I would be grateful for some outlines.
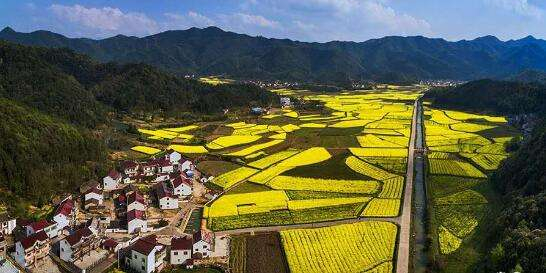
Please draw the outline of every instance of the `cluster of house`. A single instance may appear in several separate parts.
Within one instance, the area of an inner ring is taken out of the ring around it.
[[[153,191],[159,208],[164,210],[175,209],[179,209],[179,201],[191,197],[193,190],[193,175],[195,170],[195,166],[191,160],[185,158],[179,153],[175,151],[168,151],[165,155],[156,158],[152,158],[142,162],[132,161],[126,161],[122,163],[119,171],[114,169],[109,171],[102,181],[102,185],[92,185],[83,195],[84,208],[92,211],[103,208],[103,201],[105,192],[114,197],[117,206],[123,208],[121,214],[118,214],[118,219],[126,219],[127,229],[128,233],[144,232],[148,231],[146,216],[147,202],[142,194],[134,187],[126,187],[136,182],[143,182],[153,184]]]
[[[143,162],[130,161],[126,161],[121,164],[122,173],[112,169],[107,176],[103,178],[103,189],[106,191],[110,191],[119,188],[122,183],[127,184],[144,181],[151,182],[164,182],[171,179],[171,174],[176,173],[181,173],[191,178],[195,169],[193,162],[189,159],[183,158],[181,154],[175,151],[168,151],[164,156],[149,159]]]
[[[155,235],[151,235],[138,239],[134,244],[127,248],[123,258],[126,267],[136,272],[143,273],[160,272],[164,267],[167,254],[167,246],[159,243]],[[172,265],[185,265],[192,268],[194,260],[209,257],[213,251],[214,243],[214,237],[213,233],[202,230],[190,236],[172,238],[170,248],[168,262]]]
[[[137,272],[145,273],[158,272],[162,270],[165,264],[192,266],[195,259],[210,257],[214,248],[214,233],[204,230],[200,230],[193,234],[183,237],[172,237],[170,246],[159,243],[155,235],[150,235],[143,237],[138,237],[126,242],[118,242],[104,236],[101,232],[100,225],[95,221],[89,221],[77,226],[72,217],[77,212],[72,199],[67,198],[57,207],[52,221],[44,220],[33,222],[20,221],[10,218],[1,218],[2,233],[6,235],[12,234],[16,227],[20,227],[23,233],[22,237],[16,241],[14,251],[12,255],[15,261],[21,266],[27,268],[33,268],[43,259],[54,252],[62,260],[71,264],[87,259],[91,252],[101,249],[113,255],[119,253],[120,264]],[[140,211],[143,200],[139,194],[133,191],[127,195],[128,203],[133,212]],[[55,243],[59,243],[55,251],[52,250]]]

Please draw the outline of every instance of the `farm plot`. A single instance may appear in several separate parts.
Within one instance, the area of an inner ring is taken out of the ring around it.
[[[426,143],[429,149],[434,151],[428,154],[429,172],[429,181],[431,185],[434,210],[435,227],[438,246],[440,254],[457,257],[460,248],[471,249],[473,244],[470,239],[477,229],[489,207],[489,201],[483,193],[487,188],[491,187],[486,179],[488,171],[496,170],[504,159],[508,156],[503,143],[511,139],[512,130],[507,127],[505,118],[474,114],[457,111],[430,109],[425,121]]]
[[[340,225],[331,227],[312,229],[301,229],[289,230],[280,232],[284,250],[286,254],[290,271],[294,273],[333,272],[375,272],[379,267],[392,272],[392,264],[397,233],[397,228],[394,224],[385,222],[360,222],[360,223]]]

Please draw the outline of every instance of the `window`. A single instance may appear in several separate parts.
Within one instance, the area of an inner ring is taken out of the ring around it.
[[[137,258],[136,254],[133,254],[133,258],[136,259],[137,259]]]
[[[141,259],[144,264],[145,260],[145,259],[143,258]]]
[[[203,245],[203,249],[207,249],[207,245]]]
[[[173,253],[174,255],[178,255],[177,251],[174,251]]]
[[[184,251],[183,254],[186,255],[188,254],[188,251]]]
[[[143,266],[141,266],[142,271],[146,270],[145,269],[145,267]]]
[[[64,252],[64,248],[61,248],[61,251]]]

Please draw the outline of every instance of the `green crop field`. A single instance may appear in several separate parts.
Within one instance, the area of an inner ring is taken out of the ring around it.
[[[491,186],[487,179],[490,172],[496,170],[508,155],[503,144],[515,136],[514,129],[507,125],[505,117],[499,117],[455,111],[425,108],[425,135],[426,144],[430,151],[428,155],[428,176],[427,180],[432,212],[432,230],[435,241],[434,245],[436,253],[448,261],[446,272],[458,272],[465,271],[472,262],[476,260],[476,250],[481,242],[479,233],[486,232],[491,222],[487,219],[488,215],[495,211],[495,204],[497,200],[491,192]]]

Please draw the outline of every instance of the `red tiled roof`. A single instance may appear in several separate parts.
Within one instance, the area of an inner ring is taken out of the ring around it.
[[[53,225],[53,223],[49,223],[47,220],[43,219],[36,222],[33,222],[28,225],[29,226],[33,229],[35,233],[36,233],[43,230],[43,229],[52,225]]]
[[[35,233],[20,240],[21,244],[22,245],[24,249],[28,249],[32,247],[36,242],[41,241],[41,242],[46,241],[49,239],[47,235],[44,231],[39,231],[41,232]]]
[[[74,207],[74,203],[72,199],[67,199],[61,203],[57,208],[55,215],[62,214],[66,216],[68,216],[71,214]]]
[[[171,240],[171,249],[174,250],[191,250],[193,245],[193,242],[191,237],[187,236],[183,237],[173,237]]]
[[[193,239],[194,243],[196,243],[202,240],[210,244],[214,243],[213,242],[213,235],[211,232],[207,232],[202,230],[199,230],[199,231],[193,234]]]
[[[116,241],[112,239],[108,239],[106,240],[102,243],[102,247],[106,249],[112,249],[116,247],[119,243]]]
[[[188,178],[183,175],[178,175],[172,179],[172,183],[174,188],[176,188],[183,184],[185,184],[191,187],[192,185],[192,181]]]
[[[116,180],[120,178],[121,178],[121,174],[115,170],[113,169],[109,171],[108,176],[115,180]]]
[[[171,162],[169,162],[171,161],[165,158],[160,158],[156,160],[157,164],[161,167],[163,167],[172,166]]]
[[[65,238],[69,244],[69,245],[73,246],[80,242],[81,240],[89,237],[94,235],[92,231],[87,227],[86,227],[76,231],[72,234],[68,236]]]
[[[132,210],[128,212],[127,213],[127,221],[130,222],[135,219],[139,219],[144,220],[146,217],[146,215],[144,211],[136,210]]]
[[[134,245],[132,246],[132,250],[136,251],[146,256],[150,254],[156,246],[163,246],[163,245],[157,242],[157,239],[155,235],[150,235],[136,241]]]
[[[135,191],[127,195],[127,204],[130,204],[136,201],[142,204],[144,204],[144,197],[136,191]]]

